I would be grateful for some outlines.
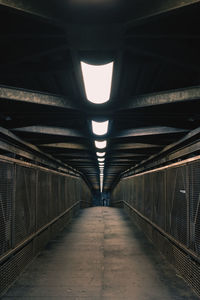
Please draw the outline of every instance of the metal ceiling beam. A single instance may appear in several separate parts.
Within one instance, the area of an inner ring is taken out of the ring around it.
[[[119,110],[125,110],[141,108],[161,105],[168,104],[180,103],[192,101],[196,100],[196,101],[200,100],[200,86],[196,86],[196,87],[185,88],[181,89],[166,91],[157,93],[141,95],[142,96],[137,96],[132,99],[129,100],[129,103],[121,107]]]
[[[17,89],[9,87],[4,86],[0,86],[0,102],[7,100],[18,103],[20,102],[24,103],[35,104],[50,106],[67,109],[75,110],[79,109],[75,106],[74,102],[70,101],[66,98],[50,94],[48,94],[21,89]]]
[[[185,7],[200,3],[200,1],[198,0],[183,0],[185,1],[179,0],[168,0],[170,1],[162,0],[151,0],[150,2],[143,0],[140,4],[140,9],[138,9],[135,13],[134,17],[126,23],[126,28],[133,27],[140,25],[147,22],[153,18],[156,17],[172,12]]]
[[[189,130],[184,129],[180,128],[167,127],[161,126],[163,127],[148,127],[133,129],[129,129],[119,132],[119,134],[114,135],[109,138],[121,138],[134,137],[143,136],[160,135],[164,134],[183,133],[187,133]]]
[[[199,72],[200,69],[198,65],[193,63],[191,63],[188,61],[183,60],[178,57],[169,56],[165,53],[163,54],[159,52],[155,51],[150,51],[145,48],[139,48],[135,46],[135,43],[133,46],[129,45],[126,45],[125,48],[126,49],[134,55],[139,56],[148,57],[157,61],[163,61],[163,62],[178,66],[182,68],[189,69]]]
[[[72,143],[52,143],[50,144],[41,144],[37,146],[45,148],[51,148],[66,149],[70,149],[74,150],[75,149],[81,150],[85,150],[89,149],[85,146],[77,143],[78,144]]]
[[[156,148],[160,148],[164,146],[160,145],[149,144],[135,143],[125,143],[123,144],[117,144],[112,146],[112,149],[116,150],[131,149],[141,149]]]
[[[85,136],[77,130],[65,128],[58,127],[42,126],[30,126],[28,127],[16,128],[12,129],[12,131],[19,132],[39,134],[46,135],[56,135],[66,137],[73,137],[82,138]]]
[[[33,15],[33,16],[41,18],[50,22],[55,21],[58,23],[59,21],[54,15],[54,9],[50,10],[49,11],[48,4],[49,1],[43,0],[44,1],[26,0],[0,0],[0,5],[12,9],[16,10],[22,13]]]

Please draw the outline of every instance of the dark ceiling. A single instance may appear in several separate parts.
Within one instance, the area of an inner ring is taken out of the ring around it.
[[[200,124],[199,100],[200,94],[198,87],[200,83],[200,1],[160,0],[23,0],[0,0],[1,53],[0,60],[0,118],[1,126],[8,129],[24,140],[37,146],[43,151],[84,173],[94,189],[99,189],[99,172],[94,144],[95,137],[91,130],[91,120],[110,120],[109,133],[104,137],[108,141],[105,164],[104,190],[109,190],[119,174],[162,150],[165,146],[177,141]],[[114,69],[110,102],[98,106],[87,101],[80,68],[81,60],[93,64],[103,64],[114,60]]]

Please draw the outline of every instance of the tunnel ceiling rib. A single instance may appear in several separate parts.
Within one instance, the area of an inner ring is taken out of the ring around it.
[[[33,148],[57,161],[81,172],[95,190],[100,188],[100,167],[104,166],[104,190],[109,190],[119,175],[155,157],[180,141],[200,127],[199,103],[200,99],[200,22],[199,18],[200,8],[200,1],[190,0],[183,1],[177,0],[96,1],[81,1],[75,5],[73,1],[49,0],[38,1],[32,0],[0,0],[1,49],[0,64],[0,124],[2,128],[0,132],[2,139],[0,146],[2,153],[8,151],[3,139],[7,131],[8,138],[20,144],[24,141],[24,147],[31,144]],[[81,70],[81,63],[100,66],[113,62],[113,74],[109,102],[98,104],[88,102],[84,88],[84,79]],[[92,120],[96,124],[108,121],[108,130],[102,135],[96,134],[92,127]],[[107,141],[106,149],[96,149],[95,142]],[[96,152],[106,152],[104,161],[98,161]],[[8,150],[20,153],[18,146],[13,144]],[[23,151],[24,156],[31,156]]]

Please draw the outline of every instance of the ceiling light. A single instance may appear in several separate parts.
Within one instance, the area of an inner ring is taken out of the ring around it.
[[[93,121],[92,119],[92,130],[94,134],[99,135],[103,135],[107,133],[108,131],[108,127],[109,121],[99,122]]]
[[[86,95],[88,100],[96,104],[99,104],[104,103],[108,101],[110,97],[111,87],[113,68],[113,62],[103,65],[92,65],[81,62],[81,68],[83,76],[84,84]]]
[[[96,153],[98,157],[102,157],[105,156],[106,152],[96,152]]]
[[[104,158],[98,158],[99,163],[100,162],[102,162],[106,159]]]
[[[106,140],[102,141],[96,141],[95,139],[95,144],[96,148],[103,149],[106,147],[107,143],[107,141]]]

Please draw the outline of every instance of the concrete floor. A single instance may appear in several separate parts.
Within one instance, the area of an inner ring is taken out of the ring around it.
[[[51,241],[47,247],[29,266],[19,279],[3,298],[4,300],[9,299],[35,299],[90,299],[94,300],[103,299],[111,300],[124,299],[144,300],[199,299],[158,253],[139,230],[133,226],[122,209],[118,209],[105,207],[96,207],[83,210],[77,219],[76,217],[68,228],[58,236],[55,240]]]

